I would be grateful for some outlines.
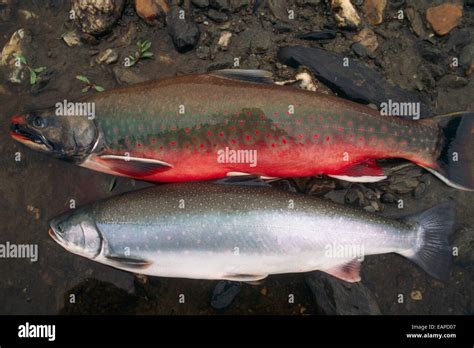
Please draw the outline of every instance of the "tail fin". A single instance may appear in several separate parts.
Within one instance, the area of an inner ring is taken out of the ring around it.
[[[442,131],[442,137],[441,141],[442,147],[440,155],[436,160],[436,168],[425,168],[449,185],[455,188],[463,190],[474,191],[474,113],[470,112],[464,112],[434,117],[432,120],[437,121]]]
[[[411,252],[403,254],[418,265],[429,274],[436,278],[446,282],[449,277],[449,273],[452,260],[452,249],[449,242],[448,237],[452,233],[455,216],[454,202],[446,202],[435,206],[417,215],[411,217],[409,220],[417,222],[420,225],[417,233],[416,244]]]

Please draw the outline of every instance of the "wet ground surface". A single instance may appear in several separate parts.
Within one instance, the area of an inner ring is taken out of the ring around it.
[[[149,184],[120,178],[111,193],[112,177],[48,158],[25,148],[8,137],[9,117],[30,107],[48,106],[64,99],[73,100],[83,95],[81,91],[83,84],[74,77],[81,74],[108,90],[120,85],[116,77],[125,78],[119,67],[122,57],[133,52],[136,40],[151,40],[154,58],[140,63],[132,68],[133,76],[125,79],[132,81],[163,78],[176,75],[232,67],[234,57],[241,57],[240,68],[259,68],[273,71],[278,80],[294,78],[295,70],[279,65],[277,57],[278,47],[295,44],[320,47],[319,43],[295,39],[296,35],[322,29],[324,25],[333,23],[330,11],[324,2],[300,0],[289,4],[298,13],[294,21],[282,21],[272,16],[269,7],[263,7],[252,14],[251,5],[228,14],[229,20],[218,24],[205,17],[207,9],[191,8],[201,30],[201,40],[197,48],[183,54],[177,52],[165,28],[150,27],[137,17],[132,7],[127,3],[124,14],[112,31],[94,45],[66,46],[61,36],[76,26],[68,19],[69,3],[65,1],[48,1],[48,7],[33,0],[11,5],[11,13],[0,20],[0,46],[5,46],[14,31],[23,28],[29,30],[33,39],[31,51],[26,53],[33,66],[47,66],[49,82],[43,86],[30,88],[28,84],[14,85],[3,79],[0,85],[0,169],[0,243],[38,244],[39,256],[37,263],[23,259],[0,259],[0,314],[53,314],[57,313],[92,314],[317,314],[321,313],[303,274],[271,276],[260,285],[244,284],[233,303],[224,311],[217,311],[210,306],[211,295],[217,282],[193,280],[158,278],[137,279],[131,274],[104,266],[68,253],[54,242],[47,234],[49,220],[69,208],[71,199],[78,206],[125,191],[133,190]],[[453,245],[459,249],[448,283],[444,284],[431,278],[408,260],[393,254],[368,257],[362,267],[362,282],[375,298],[382,314],[474,314],[474,280],[474,237],[473,194],[452,189],[432,177],[426,189],[414,195],[413,190],[399,195],[404,201],[403,215],[421,211],[448,199],[455,200],[457,208],[456,232]],[[398,1],[398,8],[393,0],[387,5],[383,23],[376,28],[379,44],[373,58],[361,56],[362,61],[401,87],[418,91],[431,102],[435,114],[474,109],[474,85],[471,79],[463,86],[441,82],[445,75],[464,76],[462,68],[449,70],[445,61],[425,58],[415,44],[421,39],[410,31],[408,21],[395,19],[398,9],[412,6],[424,16],[425,8],[440,1]],[[474,12],[465,7],[461,24],[449,34],[440,38],[433,37],[434,56],[455,56],[462,49],[449,50],[450,39],[462,29],[474,37]],[[344,32],[322,46],[328,50],[355,57],[350,32]],[[120,56],[119,62],[111,65],[95,63],[95,54],[108,48],[115,48]],[[222,29],[234,33],[226,52],[216,46]],[[383,215],[395,217],[402,215],[395,203],[384,203]],[[327,194],[329,198],[342,202],[349,189],[338,187]],[[25,19],[19,10],[31,10],[38,18]],[[18,152],[22,161],[14,160]],[[124,39],[131,33],[132,40]],[[309,184],[317,186],[320,180]]]

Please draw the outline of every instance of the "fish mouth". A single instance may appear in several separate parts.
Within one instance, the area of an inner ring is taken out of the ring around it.
[[[48,233],[51,238],[55,241],[60,244],[62,243],[62,241],[59,235],[55,232],[53,228],[49,228]]]
[[[12,124],[10,128],[10,134],[12,138],[24,144],[29,145],[35,147],[40,147],[50,151],[54,151],[54,146],[41,134],[28,127],[23,123],[18,122],[14,122],[15,116],[12,120]]]

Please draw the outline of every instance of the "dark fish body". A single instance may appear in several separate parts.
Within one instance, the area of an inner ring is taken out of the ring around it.
[[[473,140],[465,141],[470,134],[474,118],[469,114],[455,115],[449,122],[457,120],[447,132],[433,120],[413,121],[396,117],[382,116],[373,109],[335,97],[278,85],[238,80],[226,73],[198,74],[145,83],[96,94],[85,101],[95,103],[96,117],[92,121],[98,135],[89,155],[76,162],[85,167],[113,174],[129,176],[150,181],[171,182],[214,179],[232,175],[250,174],[265,177],[296,177],[326,174],[354,181],[373,181],[385,178],[383,171],[374,161],[380,158],[404,158],[428,169],[452,186],[464,189],[474,189],[472,170],[472,153],[466,152]],[[456,151],[461,154],[462,160],[452,161],[450,155]]]
[[[349,281],[359,281],[360,262],[367,255],[395,252],[410,258],[436,277],[446,278],[450,252],[446,237],[452,228],[453,210],[449,205],[442,205],[405,221],[392,220],[310,197],[267,188],[201,184],[170,184],[118,196],[62,215],[51,221],[52,237],[68,250],[102,263],[133,272],[155,276],[252,281],[263,278],[270,274],[302,272],[321,270]]]

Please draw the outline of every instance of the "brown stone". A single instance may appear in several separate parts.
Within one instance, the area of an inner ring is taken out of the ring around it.
[[[458,25],[463,13],[463,8],[461,3],[447,3],[437,6],[428,8],[426,12],[426,17],[433,30],[436,34],[441,36],[449,33],[452,29]]]
[[[354,42],[359,42],[371,52],[374,52],[378,47],[378,43],[376,34],[369,28],[366,27],[353,37]]]
[[[383,21],[383,13],[387,3],[387,0],[365,0],[363,8],[364,13],[366,17],[370,24],[374,25],[378,25],[382,23]]]
[[[148,23],[152,25],[155,24],[157,20],[160,16],[160,14],[168,12],[170,8],[166,0],[135,0],[135,9],[138,15]]]

